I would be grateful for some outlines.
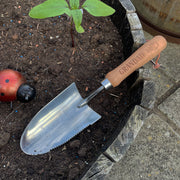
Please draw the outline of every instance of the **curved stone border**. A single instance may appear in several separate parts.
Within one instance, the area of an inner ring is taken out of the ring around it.
[[[155,87],[153,82],[150,78],[150,72],[146,69],[142,68],[138,70],[139,75],[137,79],[131,88],[130,92],[137,94],[138,88],[142,90],[142,95],[140,104],[135,106],[132,111],[128,119],[126,124],[115,139],[106,150],[106,151],[101,154],[81,179],[82,180],[103,180],[110,171],[112,167],[116,162],[120,161],[136,137],[143,124],[144,119],[148,116],[150,110],[154,107],[155,99]],[[143,30],[141,24],[137,15],[134,7],[130,0],[112,0],[111,3],[106,2],[116,9],[116,13],[113,15],[112,20],[115,25],[118,29],[120,34],[121,34],[124,47],[124,54],[125,58],[131,55],[133,51],[140,47],[145,41]]]

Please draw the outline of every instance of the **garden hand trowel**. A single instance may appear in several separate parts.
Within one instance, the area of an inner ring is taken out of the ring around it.
[[[147,42],[142,46],[125,61],[120,65],[116,68],[107,74],[105,79],[101,82],[102,86],[85,99],[82,98],[74,82],[50,102],[46,106],[40,110],[30,122],[24,131],[21,138],[20,143],[21,148],[24,153],[31,155],[43,154],[48,152],[52,149],[63,144],[80,132],[85,128],[94,123],[102,117],[90,108],[87,104],[92,98],[104,89],[117,86],[127,77],[134,71],[139,68],[159,54],[166,46],[166,40],[161,36],[156,36],[151,40]]]

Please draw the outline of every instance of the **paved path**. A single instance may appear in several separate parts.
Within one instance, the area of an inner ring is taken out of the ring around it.
[[[152,66],[149,62],[145,67],[148,68],[152,71],[152,79],[154,80],[156,87],[156,103],[151,115],[145,120],[144,124],[136,138],[124,157],[122,158],[120,162],[116,163],[111,170],[108,176],[105,180],[149,180],[180,180],[180,44],[177,44],[168,42],[167,48],[161,53],[160,62],[163,65],[164,69],[154,70],[153,71]],[[144,31],[146,39],[150,39],[153,37]]]

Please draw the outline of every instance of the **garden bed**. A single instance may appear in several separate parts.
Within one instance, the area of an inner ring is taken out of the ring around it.
[[[8,140],[2,147],[0,144],[0,169],[1,179],[12,179],[12,177],[18,179],[72,179],[79,178],[94,160],[103,152],[107,149],[108,145],[122,129],[126,123],[135,105],[141,103],[141,98],[143,83],[141,83],[130,93],[129,89],[138,77],[137,72],[121,83],[119,87],[103,92],[88,104],[97,112],[102,115],[101,119],[93,125],[87,128],[64,145],[55,149],[45,155],[31,156],[27,155],[22,152],[19,145],[20,138],[25,128],[35,114],[52,99],[73,82],[76,82],[78,89],[83,97],[87,96],[92,91],[99,87],[101,81],[107,73],[122,62],[137,48],[143,43],[143,39],[139,38],[136,44],[133,40],[134,35],[130,30],[130,26],[125,15],[127,10],[118,11],[111,21],[109,17],[95,18],[84,12],[83,26],[86,32],[82,34],[75,33],[75,47],[71,48],[71,40],[69,19],[65,16],[57,17],[44,20],[37,20],[29,18],[28,13],[32,6],[33,6],[43,1],[36,1],[36,3],[26,0],[21,3],[14,0],[2,0],[0,7],[1,12],[0,27],[0,70],[9,68],[20,71],[26,78],[28,83],[36,87],[37,94],[36,98],[29,103],[23,104],[17,101],[13,102],[13,111],[10,107],[10,103],[0,103],[0,139],[5,138],[5,133]],[[117,8],[121,6],[118,0],[118,4]],[[112,21],[117,23],[114,25]]]

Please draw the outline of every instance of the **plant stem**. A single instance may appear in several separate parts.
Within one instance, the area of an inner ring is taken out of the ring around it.
[[[71,30],[70,30],[72,42],[72,47],[74,47],[74,43],[73,30],[73,19],[71,19]]]

